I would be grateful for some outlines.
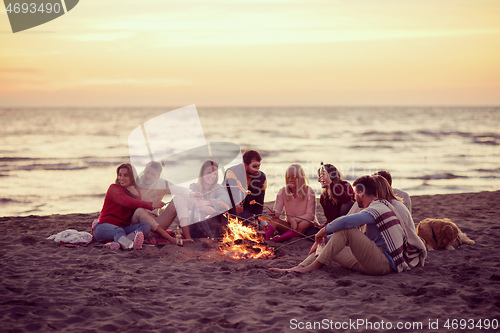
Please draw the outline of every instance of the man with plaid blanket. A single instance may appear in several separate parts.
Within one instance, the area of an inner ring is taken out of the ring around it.
[[[408,237],[390,203],[385,200],[377,199],[377,193],[376,184],[373,178],[369,176],[364,176],[357,179],[353,184],[355,188],[355,199],[360,208],[364,208],[361,212],[337,218],[316,234],[315,238],[316,244],[324,244],[327,240],[327,234],[333,233],[321,252],[321,246],[313,246],[309,257],[296,267],[289,269],[283,269],[271,268],[270,270],[276,272],[286,272],[295,271],[303,273],[318,269],[327,264],[334,261],[344,267],[371,275],[384,275],[394,271],[399,272],[410,269],[419,264],[418,257],[418,253],[413,253],[414,247],[408,244]],[[366,233],[361,232],[358,227],[366,224]]]

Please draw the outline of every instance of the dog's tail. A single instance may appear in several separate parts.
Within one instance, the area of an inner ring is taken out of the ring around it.
[[[475,243],[475,241],[474,241],[467,236],[466,234],[460,231],[458,235],[459,239],[460,239],[461,243],[470,245],[474,245]]]

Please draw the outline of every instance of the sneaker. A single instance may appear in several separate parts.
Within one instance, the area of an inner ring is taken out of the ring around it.
[[[133,249],[136,250],[141,249],[144,242],[144,234],[141,232],[137,232],[134,238],[134,242]]]

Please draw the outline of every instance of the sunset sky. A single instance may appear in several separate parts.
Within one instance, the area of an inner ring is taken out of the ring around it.
[[[0,17],[0,106],[181,106],[194,104],[202,106],[249,105],[313,106],[318,105],[500,105],[500,1],[496,0],[399,0],[359,1],[305,0],[301,1],[281,0],[178,1],[160,0],[129,1],[119,0],[80,0],[79,4],[68,13],[48,23],[22,32],[12,33],[2,1]]]

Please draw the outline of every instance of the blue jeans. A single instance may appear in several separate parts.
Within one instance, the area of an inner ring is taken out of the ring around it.
[[[135,224],[128,226],[122,228],[112,224],[105,223],[101,223],[96,226],[94,230],[94,239],[98,241],[107,241],[112,240],[116,242],[121,236],[125,236],[136,231],[142,231],[145,237],[151,230],[150,224],[146,222]]]

